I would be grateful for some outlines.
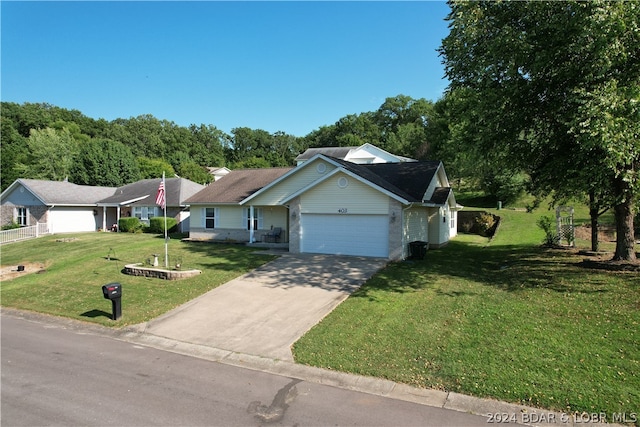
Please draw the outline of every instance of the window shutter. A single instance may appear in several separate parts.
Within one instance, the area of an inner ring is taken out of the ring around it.
[[[248,228],[249,208],[243,208],[242,211],[242,228],[246,229],[250,229]]]
[[[206,228],[206,208],[201,208],[201,226],[203,229]]]
[[[214,213],[214,228],[219,228],[219,222],[220,212],[220,208],[215,208]]]

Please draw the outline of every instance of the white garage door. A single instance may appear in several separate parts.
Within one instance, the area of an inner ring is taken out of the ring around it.
[[[301,252],[366,256],[388,258],[388,217],[384,215],[343,215],[321,214],[303,214],[301,218]]]
[[[54,207],[49,213],[50,229],[52,233],[83,232],[92,231],[96,231],[96,217],[93,213],[93,209],[85,208],[59,207]]]

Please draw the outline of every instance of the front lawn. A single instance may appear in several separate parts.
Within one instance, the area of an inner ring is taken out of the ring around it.
[[[203,273],[196,277],[174,281],[130,276],[120,273],[125,264],[148,261],[154,254],[160,254],[161,266],[164,255],[164,238],[149,234],[109,233],[87,233],[74,235],[56,235],[2,246],[2,267],[34,263],[39,273],[27,274],[11,280],[3,280],[0,286],[1,302],[3,306],[24,309],[108,325],[122,326],[148,321],[226,282],[251,270],[274,258],[267,256],[250,254],[256,250],[239,245],[229,245],[202,243],[189,243],[174,239],[169,240],[169,257],[172,265],[179,262],[182,269],[199,269]],[[111,321],[111,302],[103,298],[101,289],[103,285],[112,282],[120,282],[123,288],[122,307],[122,317],[117,321]]]
[[[384,378],[413,385],[487,397],[566,412],[606,413],[610,421],[614,413],[639,414],[640,408],[640,274],[628,272],[606,272],[577,266],[583,258],[573,251],[539,248],[544,233],[535,226],[535,220],[546,211],[533,214],[511,210],[491,211],[504,218],[498,233],[492,241],[473,235],[459,235],[444,249],[428,251],[425,261],[408,261],[390,264],[295,344],[294,353],[297,362],[331,369]]]

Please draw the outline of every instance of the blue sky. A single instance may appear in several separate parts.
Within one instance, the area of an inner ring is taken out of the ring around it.
[[[12,102],[46,102],[60,107],[79,110],[89,117],[110,120],[148,114],[186,126],[190,124],[211,124],[226,132],[238,126],[303,136],[323,125],[330,125],[346,115],[376,110],[386,98],[401,94],[436,101],[448,84],[443,78],[444,70],[436,50],[448,32],[445,18],[449,10],[445,2],[77,2],[25,2],[1,1],[1,100]]]

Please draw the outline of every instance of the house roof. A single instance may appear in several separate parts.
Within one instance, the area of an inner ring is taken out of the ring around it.
[[[223,178],[211,184],[185,201],[187,204],[218,203],[238,203],[293,169],[289,167],[281,168],[251,169],[243,169],[233,170]]]
[[[452,191],[453,190],[449,187],[437,187],[434,191],[434,192],[431,198],[431,202],[435,204],[439,204],[444,205],[447,201]]]
[[[360,147],[330,147],[310,148],[301,154],[296,157],[295,161],[308,160],[318,154],[322,154],[327,156],[336,158],[343,159],[348,155],[351,150],[354,150]]]
[[[360,146],[338,147],[328,147],[310,148],[295,158],[296,162],[300,163],[310,159],[319,154],[344,160],[352,161],[353,163],[366,164],[370,163],[374,159],[387,159],[384,162],[396,163],[401,162],[414,162],[417,160],[406,157],[393,154],[371,144],[367,143]],[[364,152],[367,154],[363,156]]]
[[[423,198],[430,184],[434,178],[441,164],[440,161],[406,162],[400,163],[356,164],[338,159],[331,159],[338,163],[344,168],[358,175],[374,184],[403,198],[409,202],[424,202]],[[439,204],[445,203],[436,202],[432,197],[431,202]]]
[[[7,194],[19,185],[22,185],[35,195],[44,205],[95,205],[98,200],[114,193],[115,188],[111,187],[101,187],[80,185],[65,181],[55,181],[28,179],[18,179],[2,193]]]
[[[162,178],[156,178],[154,179],[147,179],[135,182],[118,188],[113,191],[110,196],[99,200],[98,205],[117,205],[121,204],[145,206],[155,205],[155,198]],[[204,186],[184,178],[165,178],[165,194],[167,206],[182,206],[185,200],[204,188]]]

